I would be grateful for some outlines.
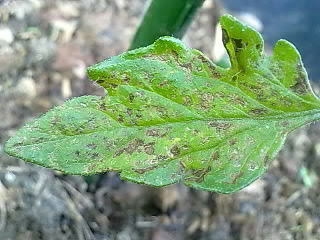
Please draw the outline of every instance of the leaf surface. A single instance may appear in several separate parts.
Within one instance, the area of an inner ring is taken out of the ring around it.
[[[163,37],[150,46],[131,51],[109,59],[88,68],[88,74],[91,79],[106,89],[106,97],[85,96],[73,99],[54,109],[23,128],[6,144],[5,150],[9,154],[40,165],[72,174],[91,174],[108,171],[117,171],[123,179],[155,186],[163,186],[180,181],[189,186],[210,191],[229,193],[237,191],[251,183],[265,172],[270,162],[278,152],[289,132],[303,125],[319,119],[320,115],[320,102],[311,89],[299,53],[293,45],[284,40],[279,40],[275,45],[272,56],[265,56],[263,52],[263,40],[259,33],[227,14],[221,18],[224,44],[228,52],[231,63],[230,69],[222,69],[215,65],[199,51],[187,48],[181,41],[170,37]]]

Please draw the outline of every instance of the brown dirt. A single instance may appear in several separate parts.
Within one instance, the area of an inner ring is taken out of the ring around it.
[[[313,240],[320,239],[320,190],[319,185],[320,159],[320,124],[314,124],[291,134],[282,151],[272,163],[270,169],[262,178],[238,193],[231,195],[222,195],[191,189],[179,184],[159,189],[121,181],[116,174],[112,173],[85,178],[77,176],[66,176],[7,156],[3,151],[3,146],[6,140],[15,133],[18,128],[47,110],[71,97],[89,94],[103,95],[102,90],[86,79],[85,70],[87,66],[110,56],[118,54],[126,50],[135,28],[143,11],[145,1],[107,0],[54,0],[20,0],[15,1],[0,1],[0,240],[62,240],[66,239],[77,240],[132,240],[167,240],[192,239],[197,240],[283,240],[300,239]],[[213,12],[209,0],[200,12],[184,40],[191,46],[199,49],[210,57],[213,35]],[[307,175],[301,174],[307,169]]]

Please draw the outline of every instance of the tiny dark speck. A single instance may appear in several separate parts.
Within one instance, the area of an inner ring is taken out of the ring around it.
[[[95,148],[96,150],[97,145],[94,143],[90,143],[86,146],[89,148],[94,150]]]

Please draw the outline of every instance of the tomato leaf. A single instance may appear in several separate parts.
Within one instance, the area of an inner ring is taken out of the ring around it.
[[[88,68],[88,74],[91,79],[106,89],[106,97],[85,96],[73,99],[58,107],[23,128],[7,142],[5,149],[7,153],[30,162],[71,174],[92,174],[108,171],[117,171],[123,179],[155,186],[162,186],[182,181],[187,185],[200,189],[225,193],[235,192],[246,186],[262,175],[283,144],[288,133],[297,128],[320,118],[320,102],[311,89],[299,53],[293,45],[284,40],[279,40],[275,45],[272,56],[265,56],[263,52],[263,39],[259,33],[227,14],[221,18],[224,44],[230,57],[231,65],[230,69],[222,69],[215,65],[199,51],[187,48],[182,42],[171,37],[163,37],[150,46],[131,51],[109,59]]]

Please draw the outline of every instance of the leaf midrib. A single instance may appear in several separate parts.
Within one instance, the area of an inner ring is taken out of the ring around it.
[[[284,120],[289,121],[296,118],[303,118],[303,119],[300,124],[306,124],[315,120],[316,120],[320,119],[320,109],[315,109],[317,110],[311,110],[302,112],[298,112],[293,114],[283,114],[286,115],[279,118],[279,116],[275,116],[247,119],[248,118],[216,119],[218,118],[210,119],[199,119],[179,121],[162,123],[150,125],[134,126],[125,126],[117,127],[113,126],[112,130],[121,129],[126,128],[124,129],[133,128],[148,128],[166,125],[193,122],[197,121],[206,122],[217,121],[224,122],[249,120],[254,121],[279,121]],[[76,135],[66,135],[60,134],[62,135],[48,133],[44,132],[40,132],[43,134],[46,134],[50,136],[54,135],[55,136],[60,136],[63,138],[59,139],[56,139],[43,142],[35,143],[25,144],[21,147],[26,146],[28,146],[41,144],[49,142],[53,142],[62,140],[62,139],[70,137],[83,136],[106,131],[110,131],[110,129],[101,129],[103,130],[89,132],[81,134]],[[311,116],[311,118],[307,120],[306,121],[306,116]],[[102,111],[97,109],[91,108],[87,108],[89,109],[93,109],[105,113]],[[302,113],[308,113],[302,116],[301,115]],[[288,133],[291,130],[293,129],[288,129]],[[275,118],[271,119],[273,118],[271,117],[277,117]]]

